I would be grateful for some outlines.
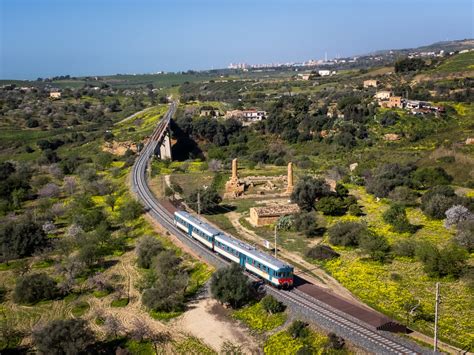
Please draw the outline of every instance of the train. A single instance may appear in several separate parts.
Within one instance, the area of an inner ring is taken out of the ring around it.
[[[229,261],[237,263],[244,269],[268,283],[278,288],[290,289],[293,285],[293,278],[294,268],[290,265],[270,255],[265,253],[250,245],[228,235],[216,228],[185,211],[179,210],[174,212],[174,222],[175,226],[194,239]]]

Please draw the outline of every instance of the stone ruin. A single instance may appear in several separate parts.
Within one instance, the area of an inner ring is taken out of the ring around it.
[[[245,184],[239,180],[238,175],[237,159],[236,158],[232,160],[232,175],[229,181],[226,182],[225,189],[225,193],[224,197],[231,198],[235,198],[239,196],[244,192],[245,188]]]
[[[275,194],[282,194],[277,191],[282,189],[282,185],[287,185],[283,195],[290,195],[292,192],[294,187],[292,163],[288,163],[288,171],[287,176],[282,175],[278,176],[248,176],[244,178],[238,178],[238,164],[237,159],[232,159],[232,174],[230,179],[226,182],[224,198],[236,198],[242,196],[247,191],[252,190],[258,186],[261,189],[256,193],[262,195],[268,192]]]

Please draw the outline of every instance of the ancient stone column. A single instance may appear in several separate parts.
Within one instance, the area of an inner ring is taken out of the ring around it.
[[[232,160],[232,175],[231,180],[236,180],[238,179],[237,172],[237,158],[236,158]]]
[[[292,193],[294,187],[293,180],[293,175],[292,162],[290,162],[288,163],[287,180],[287,188],[286,192],[288,193]]]
[[[241,195],[244,191],[245,187],[245,184],[239,182],[238,175],[238,167],[237,160],[236,158],[232,160],[232,175],[229,181],[226,182],[225,188],[226,192],[225,196],[229,197],[234,198]]]

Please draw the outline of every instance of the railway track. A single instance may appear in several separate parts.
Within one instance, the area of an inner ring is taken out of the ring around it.
[[[272,294],[289,305],[295,307],[303,316],[320,324],[327,329],[333,331],[350,340],[354,343],[368,351],[379,354],[409,354],[432,353],[428,351],[386,332],[374,330],[360,321],[296,289],[288,291],[279,290],[270,286],[266,286],[267,293]],[[142,150],[132,169],[132,189],[147,209],[148,213],[165,229],[191,248],[199,255],[203,257],[217,267],[221,267],[230,264],[203,245],[195,240],[190,238],[174,225],[172,214],[160,204],[158,200],[151,191],[147,183],[147,165],[155,149],[154,142],[159,142],[168,128],[169,123],[176,110],[176,103],[171,103],[170,108],[158,124],[149,141]],[[251,278],[256,279],[251,274]]]

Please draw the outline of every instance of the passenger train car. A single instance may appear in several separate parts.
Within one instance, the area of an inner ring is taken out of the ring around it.
[[[207,247],[217,253],[229,260],[239,264],[248,271],[264,279],[276,287],[288,288],[293,285],[293,267],[257,249],[250,245],[225,234],[221,231],[197,218],[189,213],[184,211],[176,211],[174,214],[174,224],[188,235],[199,241]]]

